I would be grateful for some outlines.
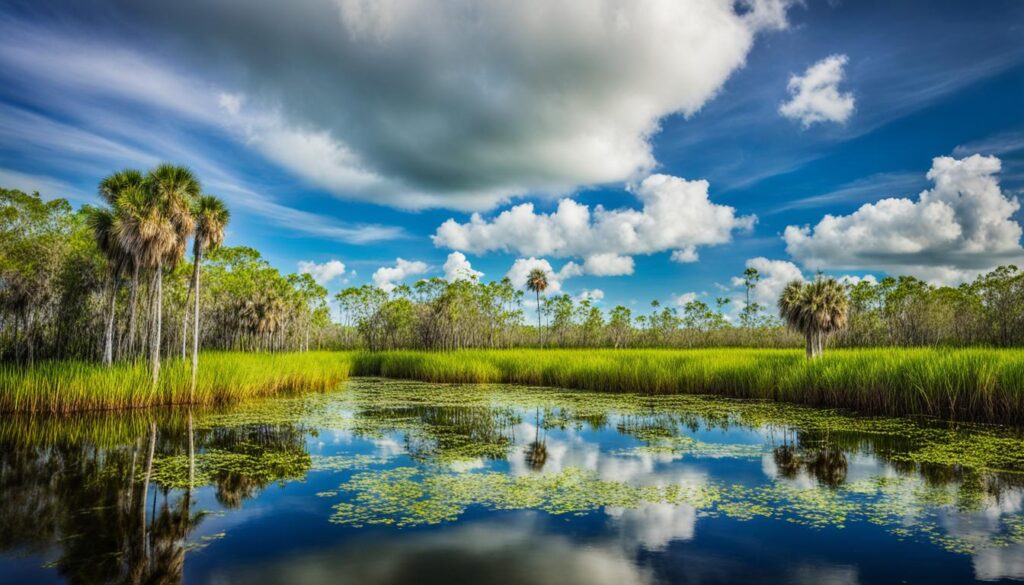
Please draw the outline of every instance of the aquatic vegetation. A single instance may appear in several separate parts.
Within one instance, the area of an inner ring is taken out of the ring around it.
[[[245,477],[248,483],[262,487],[274,482],[303,479],[312,466],[310,455],[304,450],[277,450],[245,449],[241,451],[229,451],[213,449],[196,455],[194,462],[193,487],[216,484],[231,474]],[[168,488],[184,489],[189,487],[189,459],[187,455],[171,455],[154,458],[151,481]],[[139,469],[138,473],[140,479],[144,471]]]
[[[384,525],[401,528],[455,522],[473,505],[495,510],[536,510],[554,515],[585,515],[605,509],[635,509],[651,503],[693,507],[701,518],[723,517],[744,522],[759,518],[784,521],[815,529],[842,528],[853,522],[868,522],[879,525],[897,537],[927,540],[951,552],[971,553],[983,548],[1024,544],[1024,522],[1014,515],[1001,520],[1000,530],[983,538],[950,534],[940,528],[939,515],[963,502],[947,488],[937,488],[915,478],[873,478],[835,490],[823,486],[803,487],[779,481],[761,485],[730,484],[719,482],[661,485],[639,485],[602,479],[594,472],[572,467],[556,473],[517,476],[496,472],[453,473],[434,467],[403,467],[360,472],[334,490],[317,495],[345,498],[333,506],[332,522],[356,527]],[[983,511],[985,502],[977,501],[960,512]]]

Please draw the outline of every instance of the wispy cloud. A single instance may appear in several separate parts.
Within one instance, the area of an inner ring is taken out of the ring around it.
[[[795,209],[810,209],[826,207],[838,204],[862,203],[892,196],[904,196],[920,189],[926,184],[920,173],[900,172],[902,173],[879,173],[841,185],[836,189],[823,194],[797,199],[787,202],[768,211],[763,215],[771,215]]]
[[[80,203],[88,202],[92,199],[91,195],[84,193],[76,187],[64,181],[43,175],[36,175],[0,168],[0,187],[20,190],[27,193],[38,192],[44,199],[49,200],[57,198],[65,198]]]
[[[953,155],[957,157],[965,157],[973,154],[990,155],[1001,155],[1024,150],[1024,132],[1004,132],[983,139],[956,146],[953,151]]]

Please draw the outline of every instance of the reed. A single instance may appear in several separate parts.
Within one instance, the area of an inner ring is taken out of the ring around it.
[[[884,348],[833,350],[815,360],[806,360],[801,350],[731,349],[685,350],[471,350],[443,353],[410,352],[360,353],[352,355],[352,374],[414,379],[434,382],[509,383],[619,392],[709,394],[751,399],[764,399],[890,415],[919,415],[954,420],[1024,424],[1024,350],[1006,349]]]
[[[152,383],[146,363],[118,364],[110,368],[91,363],[67,361],[44,362],[31,367],[0,365],[0,412],[42,412],[59,413],[190,404],[222,404],[244,399],[331,388],[348,377],[350,361],[346,354],[331,352],[272,353],[209,352],[202,355],[195,393],[190,397],[191,376],[189,362],[180,360],[173,361],[164,366],[158,385]]]
[[[377,376],[445,383],[504,383],[645,394],[710,394],[749,399],[763,399],[889,415],[919,415],[955,420],[1024,425],[1024,349],[873,348],[833,350],[814,360],[805,359],[801,350],[728,348],[684,350],[652,349],[626,350],[523,349],[503,350],[272,353],[204,353],[193,404],[223,404],[238,400],[331,388],[351,376]],[[72,412],[189,404],[189,372],[187,362],[172,362],[166,367],[157,386],[151,384],[145,364],[117,365],[111,368],[80,362],[48,362],[29,368],[0,364],[0,412]]]

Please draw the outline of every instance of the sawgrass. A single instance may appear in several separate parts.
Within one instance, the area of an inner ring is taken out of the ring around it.
[[[503,383],[644,394],[710,394],[740,398],[772,400],[890,415],[921,415],[953,420],[1024,424],[1024,349],[877,348],[832,350],[816,360],[805,360],[802,350],[729,348],[686,350],[639,349],[635,350],[529,349],[428,352],[417,351],[272,353],[210,352],[202,355],[196,394],[189,400],[190,372],[188,362],[173,361],[165,366],[158,385],[152,385],[146,364],[121,364],[110,368],[79,362],[47,362],[30,368],[0,364],[0,412],[66,412],[190,404],[222,404],[250,398],[329,389],[351,376],[375,376],[447,383]]]

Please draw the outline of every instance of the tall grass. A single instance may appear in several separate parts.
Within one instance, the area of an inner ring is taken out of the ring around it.
[[[441,353],[409,351],[378,352],[240,353],[203,353],[194,404],[222,404],[241,399],[330,388],[351,375],[379,376],[436,382],[507,383],[618,392],[707,394],[781,401],[891,415],[923,415],[947,419],[1024,425],[1024,350],[978,349],[847,349],[830,351],[823,357],[808,362],[802,350],[730,349],[681,350],[588,350],[556,349],[469,350]],[[190,375],[186,362],[171,362],[162,374],[160,384],[153,387],[144,364],[115,366],[109,370],[97,365],[77,362],[49,362],[30,368],[0,365],[0,412],[68,412],[183,404],[188,402]]]
[[[81,362],[46,362],[30,367],[0,365],[0,412],[65,412],[135,408],[190,403],[191,371],[188,361],[175,360],[162,370],[159,384],[153,386],[146,363],[118,364],[109,369],[97,364]],[[332,352],[272,353],[209,352],[201,356],[196,390],[191,400],[192,404],[221,404],[243,399],[301,391],[328,389],[348,377],[350,361],[346,354]]]
[[[802,350],[745,349],[658,350],[516,350],[494,351],[470,350],[446,353],[398,352],[353,354],[352,375],[373,375],[438,382],[512,383],[620,392],[710,394],[741,398],[766,399],[892,415],[926,415],[945,419],[1024,424],[1024,350],[911,348],[833,350],[817,360],[805,360]]]

